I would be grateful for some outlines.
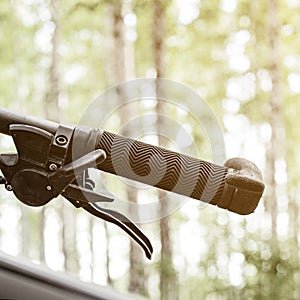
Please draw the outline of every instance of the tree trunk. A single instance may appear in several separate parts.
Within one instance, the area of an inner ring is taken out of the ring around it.
[[[154,64],[156,71],[156,75],[159,79],[159,77],[164,77],[165,75],[165,66],[164,62],[165,54],[164,42],[165,34],[165,25],[164,21],[165,17],[165,11],[164,2],[160,0],[154,0],[153,3],[153,46],[153,54]]]
[[[168,210],[168,203],[166,200],[166,192],[160,190],[158,193],[162,218],[160,220],[161,257],[160,264],[160,299],[178,299],[178,286],[176,280],[176,274],[173,266],[172,259],[173,255],[172,250],[171,234],[170,232]],[[165,3],[160,0],[155,0],[153,3],[153,52],[154,64],[156,71],[156,77],[165,77],[165,50],[164,46],[165,32]],[[159,146],[166,147],[167,145],[160,134],[165,126],[163,118],[158,118],[157,126]],[[166,116],[165,108],[164,102],[157,98],[156,114],[159,116]],[[158,81],[156,88],[160,95],[164,95]]]
[[[113,7],[112,3],[108,3],[105,8],[104,19],[104,23],[107,30],[105,33],[105,42],[104,46],[105,46],[106,57],[110,57],[105,62],[105,78],[106,86],[110,87],[110,86],[114,84],[113,76],[115,72],[115,65],[114,56],[110,55],[114,52],[114,44],[113,46],[114,41],[113,34],[109,29],[114,28]],[[106,241],[106,260],[105,264],[106,272],[106,281],[108,285],[113,286],[113,281],[111,277],[110,270],[111,259],[110,258],[110,234],[109,229],[106,222],[104,220],[103,224],[105,233]]]
[[[45,96],[45,101],[44,110],[46,119],[50,119],[59,122],[62,118],[59,102],[59,98],[61,93],[61,80],[59,67],[60,63],[60,58],[58,50],[60,41],[60,25],[59,4],[59,0],[51,0],[50,5],[51,19],[54,25],[54,29],[51,42],[52,46],[51,57],[51,63],[49,71],[48,84]],[[62,202],[62,206],[59,213],[58,213],[62,224],[61,233],[61,246],[64,257],[64,269],[71,272],[76,272],[78,269],[78,264],[76,250],[75,218],[75,216],[73,208],[68,206],[63,200]],[[44,224],[43,215],[41,222],[41,229]]]
[[[68,271],[73,273],[77,273],[79,268],[78,261],[78,254],[76,250],[76,234],[75,230],[76,226],[76,216],[74,211],[72,207],[68,207],[64,201],[62,204],[61,216],[62,220],[62,249],[64,257],[64,269]]]
[[[19,86],[22,82],[22,75],[21,77],[22,72],[20,64],[20,49],[19,34],[19,30],[16,30],[17,22],[13,23],[15,29],[13,35],[13,52],[15,76],[15,85],[16,87],[14,96],[16,101],[19,104],[18,111],[26,113],[25,109],[26,107],[26,102],[20,90]],[[20,228],[21,228],[20,233],[20,253],[25,257],[30,257],[30,234],[31,230],[30,217],[30,213],[28,207],[22,204],[20,206],[21,211]],[[17,1],[11,1],[11,9],[17,11],[18,5]],[[42,230],[39,232],[43,232]]]
[[[104,227],[106,239],[106,280],[108,285],[112,286],[113,284],[112,277],[111,279],[110,272],[110,259],[109,250],[110,244],[109,246],[110,241],[109,230],[108,232],[107,224],[108,223],[104,222]]]
[[[50,119],[54,121],[59,121],[58,113],[59,109],[58,105],[59,93],[59,85],[58,62],[58,55],[57,51],[58,41],[58,17],[57,0],[50,0],[50,9],[52,22],[54,23],[55,27],[52,37],[51,44],[52,44],[51,61],[48,78],[48,85],[45,93],[44,106],[44,113],[46,119]],[[40,216],[40,222],[39,226],[40,230],[40,251],[41,261],[45,261],[45,238],[44,234],[45,220],[45,212],[46,208],[43,206]]]
[[[125,30],[123,19],[122,3],[121,1],[113,6],[113,27],[114,49],[114,71],[115,83],[120,83],[127,80],[127,75],[134,77],[134,58],[128,56],[133,53],[132,50],[132,45],[128,44],[125,40],[124,34]],[[130,238],[130,259],[129,280],[129,284],[128,288],[130,292],[147,295],[144,269],[143,254],[140,249],[134,241]],[[121,124],[126,124],[130,119],[136,115],[136,112],[132,105],[126,105],[121,107],[120,114]],[[126,188],[127,201],[131,203],[137,203],[137,193],[136,189],[128,185]],[[122,135],[130,137],[134,136],[133,128],[128,127],[126,131],[122,131]],[[126,97],[126,90],[118,90],[120,100],[120,104],[124,103],[123,101]],[[129,205],[129,216],[138,213],[133,210],[135,206],[133,205]],[[126,8],[127,12],[131,9],[127,4]]]
[[[30,255],[30,215],[27,207],[24,206],[26,205],[21,205],[21,230],[20,234],[21,238],[21,252],[22,256],[27,257],[31,256]],[[43,229],[40,229],[40,234],[43,233]]]
[[[58,7],[59,3],[58,0],[51,0],[50,5],[51,19],[54,25],[54,30],[51,42],[52,46],[51,57],[51,64],[49,72],[49,76],[48,87],[46,93],[44,110],[45,108],[45,116],[49,119],[55,120],[56,121],[60,121],[59,99],[60,89],[60,85],[59,62],[59,56],[58,52],[60,28],[59,27],[59,11]]]

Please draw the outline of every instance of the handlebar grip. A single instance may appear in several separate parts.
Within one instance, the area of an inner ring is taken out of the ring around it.
[[[106,152],[107,158],[98,168],[103,171],[154,186],[159,188],[206,202],[243,215],[251,213],[255,210],[262,195],[264,188],[260,171],[253,163],[241,158],[233,158],[226,162],[225,166],[221,166],[205,161],[159,147],[148,144],[105,131],[101,131],[98,146]]]

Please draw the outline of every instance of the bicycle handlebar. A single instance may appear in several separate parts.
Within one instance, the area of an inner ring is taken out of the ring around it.
[[[85,154],[96,148],[103,149],[106,153],[107,159],[96,168],[100,170],[160,188],[169,191],[203,201],[240,214],[248,214],[253,212],[257,206],[264,190],[262,174],[254,163],[241,158],[233,158],[227,161],[223,167],[213,163],[202,160],[129,138],[98,129],[91,129],[79,126],[74,129],[73,146],[81,148],[71,150]],[[53,134],[58,130],[59,124],[29,116],[25,116],[0,108],[0,133],[11,135],[9,128],[10,124],[23,124],[37,127]]]
[[[250,214],[255,210],[264,191],[264,185],[261,173],[255,164],[242,158],[233,158],[229,160],[222,166],[129,138],[98,129],[57,123],[19,114],[0,108],[0,134],[12,135],[18,154],[0,154],[0,168],[4,176],[0,178],[0,183],[5,184],[7,190],[13,191],[17,198],[25,204],[33,206],[42,206],[60,194],[77,207],[81,207],[94,215],[117,225],[130,235],[144,250],[147,257],[151,258],[153,248],[147,237],[126,217],[115,211],[103,208],[96,203],[111,202],[115,199],[105,194],[100,194],[93,192],[94,182],[88,178],[87,169],[91,167],[95,167],[103,171],[147,184],[165,190],[203,201],[242,215]]]

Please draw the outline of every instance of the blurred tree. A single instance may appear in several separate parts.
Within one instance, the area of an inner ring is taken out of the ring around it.
[[[35,105],[31,105],[31,97],[34,92],[34,83],[28,75],[29,74],[36,75],[36,67],[32,65],[32,62],[37,60],[41,57],[32,47],[28,49],[29,45],[31,46],[39,26],[33,26],[33,24],[28,24],[19,18],[19,14],[23,7],[23,4],[17,1],[7,2],[5,6],[1,7],[1,12],[4,12],[4,7],[10,7],[11,13],[7,14],[5,18],[0,18],[7,23],[3,27],[3,39],[0,45],[4,46],[4,40],[8,42],[0,53],[4,53],[2,57],[8,64],[5,69],[10,70],[10,76],[6,76],[5,84],[5,88],[1,88],[1,96],[5,96],[1,104],[19,111],[25,114]],[[21,216],[19,223],[20,227],[18,239],[20,240],[20,251],[23,256],[44,261],[44,241],[43,237],[44,225],[40,211],[34,211],[28,207],[16,201],[15,206],[20,208]],[[12,92],[13,95],[5,94],[6,89]],[[9,104],[2,103],[6,100],[10,101]],[[6,50],[11,54],[6,56]]]
[[[49,10],[51,17],[50,23],[51,21],[54,28],[52,33],[51,40],[50,65],[48,72],[48,78],[46,87],[44,111],[46,119],[52,120],[59,122],[64,119],[61,104],[63,85],[61,73],[61,60],[59,52],[59,48],[61,43],[61,5],[59,1],[55,0],[51,0],[49,4]],[[78,254],[76,250],[76,237],[75,233],[76,227],[76,216],[74,212],[74,208],[72,207],[61,197],[61,206],[58,210],[58,214],[60,218],[61,226],[61,249],[64,259],[64,270],[76,273],[78,270],[78,262],[77,258]],[[43,211],[41,213],[41,239],[44,239],[43,232],[45,225],[45,207],[43,207]],[[41,253],[44,253],[45,249],[41,249]]]
[[[44,104],[43,106],[45,118],[51,120],[58,122],[60,121],[59,99],[61,87],[59,67],[59,57],[58,53],[59,39],[59,18],[58,11],[59,13],[58,2],[55,0],[51,0],[49,4],[49,11],[51,15],[51,22],[53,22],[54,29],[52,34],[51,41],[51,61],[48,73],[48,78],[46,87],[45,91]],[[46,210],[47,208],[43,206],[40,215],[40,241],[41,239],[40,248],[40,253],[41,261],[45,261],[45,239],[44,232],[46,225]],[[62,236],[61,242],[64,244],[65,240]],[[63,217],[59,220],[63,223]]]
[[[15,0],[10,3],[2,3],[1,12],[4,13],[1,18],[3,24],[1,24],[2,32],[2,36],[8,35],[12,28],[15,28],[14,33],[12,36],[12,43],[11,48],[7,43],[11,39],[1,39],[1,53],[3,53],[2,60],[2,65],[4,65],[4,69],[8,69],[10,67],[4,64],[13,64],[15,72],[14,77],[15,81],[13,84],[9,80],[5,80],[6,89],[1,87],[1,105],[7,105],[6,101],[13,103],[13,99],[17,102],[19,111],[26,112],[26,97],[22,91],[21,87],[24,83],[23,81],[26,74],[24,74],[22,66],[22,61],[20,53],[20,33],[22,30],[22,25],[16,14],[5,14],[5,10],[5,6],[10,6],[10,9],[15,12],[18,10],[18,4]],[[21,213],[20,224],[21,224],[20,237],[20,251],[24,257],[30,257],[32,230],[31,232],[32,222],[32,215],[29,209],[24,205],[20,206]],[[12,61],[7,54],[8,49],[12,49],[11,53],[13,54]],[[12,97],[6,92],[9,88],[15,93]],[[15,86],[14,90],[11,86]]]
[[[137,19],[136,30],[136,37],[134,43],[134,49],[135,71],[137,77],[145,77],[152,68],[153,64],[153,58],[150,51],[151,47],[151,38],[153,22],[152,17],[152,7],[153,5],[151,1],[143,0],[132,0],[132,6]]]
[[[111,10],[112,22],[113,49],[111,49],[113,54],[111,58],[113,62],[114,77],[113,84],[118,84],[128,80],[128,74],[134,77],[135,70],[134,69],[134,59],[130,56],[131,52],[127,51],[128,47],[128,42],[125,38],[125,27],[123,14],[125,9],[127,13],[131,13],[131,8],[129,5],[123,6],[122,1],[115,1],[112,5]],[[139,246],[130,238],[130,248],[129,261],[130,265],[129,274],[129,283],[128,290],[145,296],[147,293],[145,285],[146,283],[145,275],[143,265],[144,263],[142,253]],[[126,129],[121,131],[122,135],[130,137],[136,136],[132,126],[125,126],[132,118],[136,116],[137,111],[137,107],[128,104],[123,106],[124,100],[122,99],[127,99],[126,90],[119,88],[118,90],[118,94],[120,105],[119,114],[121,126],[122,126]],[[135,215],[139,212],[136,211],[136,205],[130,205],[137,203],[137,189],[129,185],[126,185],[126,194],[128,203],[129,215]]]
[[[51,0],[49,9],[51,14],[51,21],[54,27],[51,39],[51,62],[49,70],[48,84],[45,96],[45,103],[44,107],[45,111],[45,117],[50,120],[61,121],[61,110],[59,104],[59,100],[61,88],[61,83],[59,67],[60,63],[59,55],[58,51],[60,36],[60,25],[59,4],[57,0]]]
[[[161,216],[160,221],[160,230],[161,252],[159,271],[160,273],[160,299],[178,299],[178,289],[176,274],[173,265],[173,258],[171,237],[169,221],[168,208],[167,193],[159,189],[158,195],[160,206],[160,212]],[[165,46],[164,41],[166,38],[166,30],[165,26],[166,12],[168,1],[164,2],[160,0],[155,0],[153,3],[153,14],[152,37],[152,46],[154,65],[157,78],[162,78],[166,75],[165,54]],[[163,99],[157,98],[156,113],[159,117],[157,119],[158,145],[162,147],[168,147],[164,138],[160,132],[164,132],[166,111]],[[163,88],[157,80],[157,87],[156,85],[157,94],[162,95],[164,94]]]

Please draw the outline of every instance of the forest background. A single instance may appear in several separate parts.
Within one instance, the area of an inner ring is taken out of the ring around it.
[[[40,0],[13,0],[0,2],[0,64],[1,68],[0,101],[2,107],[48,119],[76,124],[90,101],[106,89],[124,81],[144,77],[162,77],[184,84],[198,93],[213,110],[223,131],[227,158],[239,156],[252,160],[263,170],[267,187],[262,201],[254,214],[247,216],[239,216],[212,206],[201,206],[198,201],[190,200],[168,217],[140,225],[155,245],[154,257],[150,262],[145,259],[142,252],[121,230],[72,207],[60,197],[41,209],[23,206],[13,195],[2,188],[0,206],[0,250],[11,255],[25,257],[59,272],[65,272],[78,276],[81,280],[111,287],[121,292],[131,292],[153,299],[300,299],[299,242],[299,151],[300,137],[297,120],[300,109],[300,21],[300,0],[268,0],[264,1],[236,0],[153,0],[76,1]],[[187,119],[179,122],[191,133],[202,154],[198,158],[211,159],[204,134],[193,131]],[[155,105],[142,107],[136,113],[120,112],[117,118],[119,124],[146,112],[162,113],[164,108]],[[143,201],[136,190],[124,187],[115,179],[110,179],[120,194],[132,201]],[[2,153],[12,150],[12,144],[8,137],[1,137],[0,146]],[[175,120],[182,120],[183,113],[173,108],[170,117]],[[160,197],[159,192],[152,197]]]

